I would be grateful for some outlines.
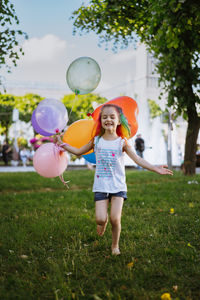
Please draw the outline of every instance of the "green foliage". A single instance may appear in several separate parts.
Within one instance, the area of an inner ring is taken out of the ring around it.
[[[169,96],[168,100],[168,104],[175,107],[179,113],[185,111],[189,105],[195,109],[194,104],[200,103],[200,99],[198,93],[192,91],[199,87],[200,81],[199,75],[200,71],[199,60],[200,44],[199,40],[200,24],[200,18],[199,1],[195,0],[168,0],[132,1],[130,1],[106,0],[100,1],[96,0],[92,0],[88,6],[83,5],[73,13],[75,32],[77,28],[86,32],[93,31],[100,35],[100,39],[107,42],[113,40],[116,47],[119,43],[126,45],[131,41],[135,40],[134,32],[138,35],[142,42],[145,42],[149,51],[152,51],[156,59],[157,70],[160,75],[160,79],[165,85],[165,89]]]
[[[31,119],[32,114],[34,109],[36,108],[39,103],[43,98],[37,95],[31,94],[27,94],[24,96],[17,96],[6,94],[0,94],[0,117],[1,115],[0,121],[0,125],[3,131],[7,133],[9,127],[12,123],[12,113],[14,108],[18,109],[20,113],[20,120],[27,122],[29,122]]]
[[[154,100],[148,99],[148,103],[150,111],[150,118],[154,119],[155,118],[158,116],[162,115],[163,113],[162,109],[160,107]]]
[[[0,120],[1,132],[5,132],[5,133],[7,137],[9,127],[12,123],[12,114],[14,106],[15,101],[15,97],[12,95],[1,95],[0,93]]]
[[[19,45],[19,41],[20,37],[28,38],[26,33],[25,33],[20,30],[15,30],[14,27],[15,26],[19,24],[19,20],[17,16],[13,5],[10,0],[1,0],[0,9],[0,16],[1,14],[0,23],[1,30],[0,35],[0,67],[1,69],[4,65],[9,73],[12,65],[16,66],[17,65],[17,61],[20,57],[19,54],[23,55],[23,51],[21,47]],[[1,78],[0,80],[0,86],[1,84]]]
[[[153,119],[159,116],[161,116],[161,119],[162,123],[168,123],[169,121],[169,111],[166,107],[165,110],[162,110],[160,106],[153,100],[148,99],[148,103],[150,112],[150,118]],[[177,116],[174,112],[170,117],[172,121],[175,121],[177,119],[178,115]]]
[[[110,252],[111,242],[111,228],[109,224],[103,237],[97,236],[95,220],[93,195],[91,191],[94,173],[88,170],[66,171],[64,177],[70,181],[70,189],[66,190],[58,178],[44,178],[35,173],[0,173],[0,208],[1,214],[0,223],[1,241],[0,246],[1,274],[0,299],[18,299],[22,300],[49,299],[133,299],[151,300],[161,299],[161,295],[167,292],[171,294],[171,299],[200,299],[200,294],[199,290],[200,264],[199,249],[200,245],[199,238],[200,225],[199,216],[199,189],[200,175],[190,178],[190,185],[187,178],[176,172],[173,177],[166,177],[150,172],[127,171],[128,200],[124,203],[122,221],[122,229],[120,243],[121,255],[117,257],[112,257]],[[172,288],[177,285],[177,289]]]
[[[15,97],[15,108],[17,108],[19,110],[20,114],[20,120],[27,122],[29,122],[31,119],[32,114],[34,110],[35,110],[37,106],[44,98],[36,94],[25,94],[27,95]]]
[[[20,149],[24,147],[28,148],[26,147],[28,147],[28,143],[26,139],[23,137],[19,137],[17,140],[18,145]]]
[[[114,41],[114,50],[117,46],[120,43],[127,46],[129,42],[136,39],[136,37],[134,34],[134,29],[135,23],[133,19],[135,16],[136,8],[141,11],[140,7],[136,1],[123,1],[123,6],[121,1],[109,0],[100,1],[96,0],[92,0],[89,5],[85,6],[83,5],[77,10],[73,12],[72,18],[74,21],[74,34],[77,28],[88,33],[90,31],[96,32],[100,37],[100,42],[108,42],[112,40]]]
[[[107,98],[103,98],[98,95],[94,94],[90,93],[92,94],[80,95],[71,94],[69,95],[65,95],[62,100],[68,111],[69,118],[69,122],[68,123],[70,124],[80,119],[84,119],[86,118],[88,113],[92,113],[94,109],[93,108],[93,103],[95,103],[98,105],[102,104],[102,103],[106,102]]]

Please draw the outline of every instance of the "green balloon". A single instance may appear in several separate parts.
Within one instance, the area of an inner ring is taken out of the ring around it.
[[[76,94],[81,94],[81,95],[89,93],[95,89],[98,85],[101,77],[101,71],[99,66],[97,62],[93,59],[89,57],[80,57],[72,62],[69,67],[67,71],[66,76],[67,83],[70,89]]]

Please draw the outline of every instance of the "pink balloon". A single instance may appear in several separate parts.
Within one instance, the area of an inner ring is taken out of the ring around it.
[[[42,145],[36,150],[36,151],[33,158],[33,165],[38,174],[42,175],[41,176],[49,178],[56,177],[62,174],[65,170],[67,166],[68,161],[66,152],[61,151],[54,143],[47,143]]]

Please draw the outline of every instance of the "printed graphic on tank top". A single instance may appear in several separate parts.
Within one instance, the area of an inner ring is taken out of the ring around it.
[[[94,192],[100,192],[115,193],[121,191],[127,191],[127,188],[125,180],[124,154],[122,151],[124,140],[120,137],[115,140],[111,141],[106,140],[102,138],[95,138],[95,145],[96,165],[96,169],[94,182],[93,189]]]

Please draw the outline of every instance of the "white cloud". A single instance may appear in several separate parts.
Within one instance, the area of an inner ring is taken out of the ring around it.
[[[124,92],[130,79],[135,71],[135,50],[123,50],[116,54],[111,53],[107,53],[102,49],[95,46],[92,43],[90,48],[89,43],[82,39],[74,39],[69,42],[58,37],[52,34],[48,34],[40,38],[35,37],[28,40],[23,43],[22,47],[25,53],[18,62],[18,66],[12,69],[12,73],[5,75],[8,81],[13,82],[18,85],[21,82],[27,86],[31,86],[48,85],[48,87],[59,86],[67,93],[71,92],[66,81],[66,71],[72,61],[77,58],[83,56],[89,56],[95,59],[99,63],[102,73],[101,80],[98,87],[94,92],[102,94],[102,93],[109,97],[114,97]],[[22,88],[22,94],[24,94]],[[13,94],[15,91],[11,91]],[[38,93],[42,93],[39,90]]]
[[[25,53],[24,57],[22,57],[21,62],[23,64],[31,64],[40,63],[51,62],[52,64],[52,60],[55,59],[60,56],[63,52],[67,50],[67,45],[66,41],[59,39],[58,37],[51,34],[48,34],[41,38],[32,38],[29,40],[25,41],[23,45],[22,46]]]
[[[110,62],[114,64],[117,63],[124,63],[128,61],[133,61],[134,58],[136,54],[137,53],[133,50],[128,50],[112,55],[110,59]]]
[[[9,80],[14,81],[38,82],[43,83],[47,82],[50,83],[58,83],[65,84],[66,82],[65,78],[66,70],[68,63],[68,52],[69,48],[66,41],[61,39],[55,35],[49,34],[39,38],[32,38],[24,42],[22,45],[23,50],[25,54],[20,59],[16,68],[12,68],[12,74],[4,76]]]

